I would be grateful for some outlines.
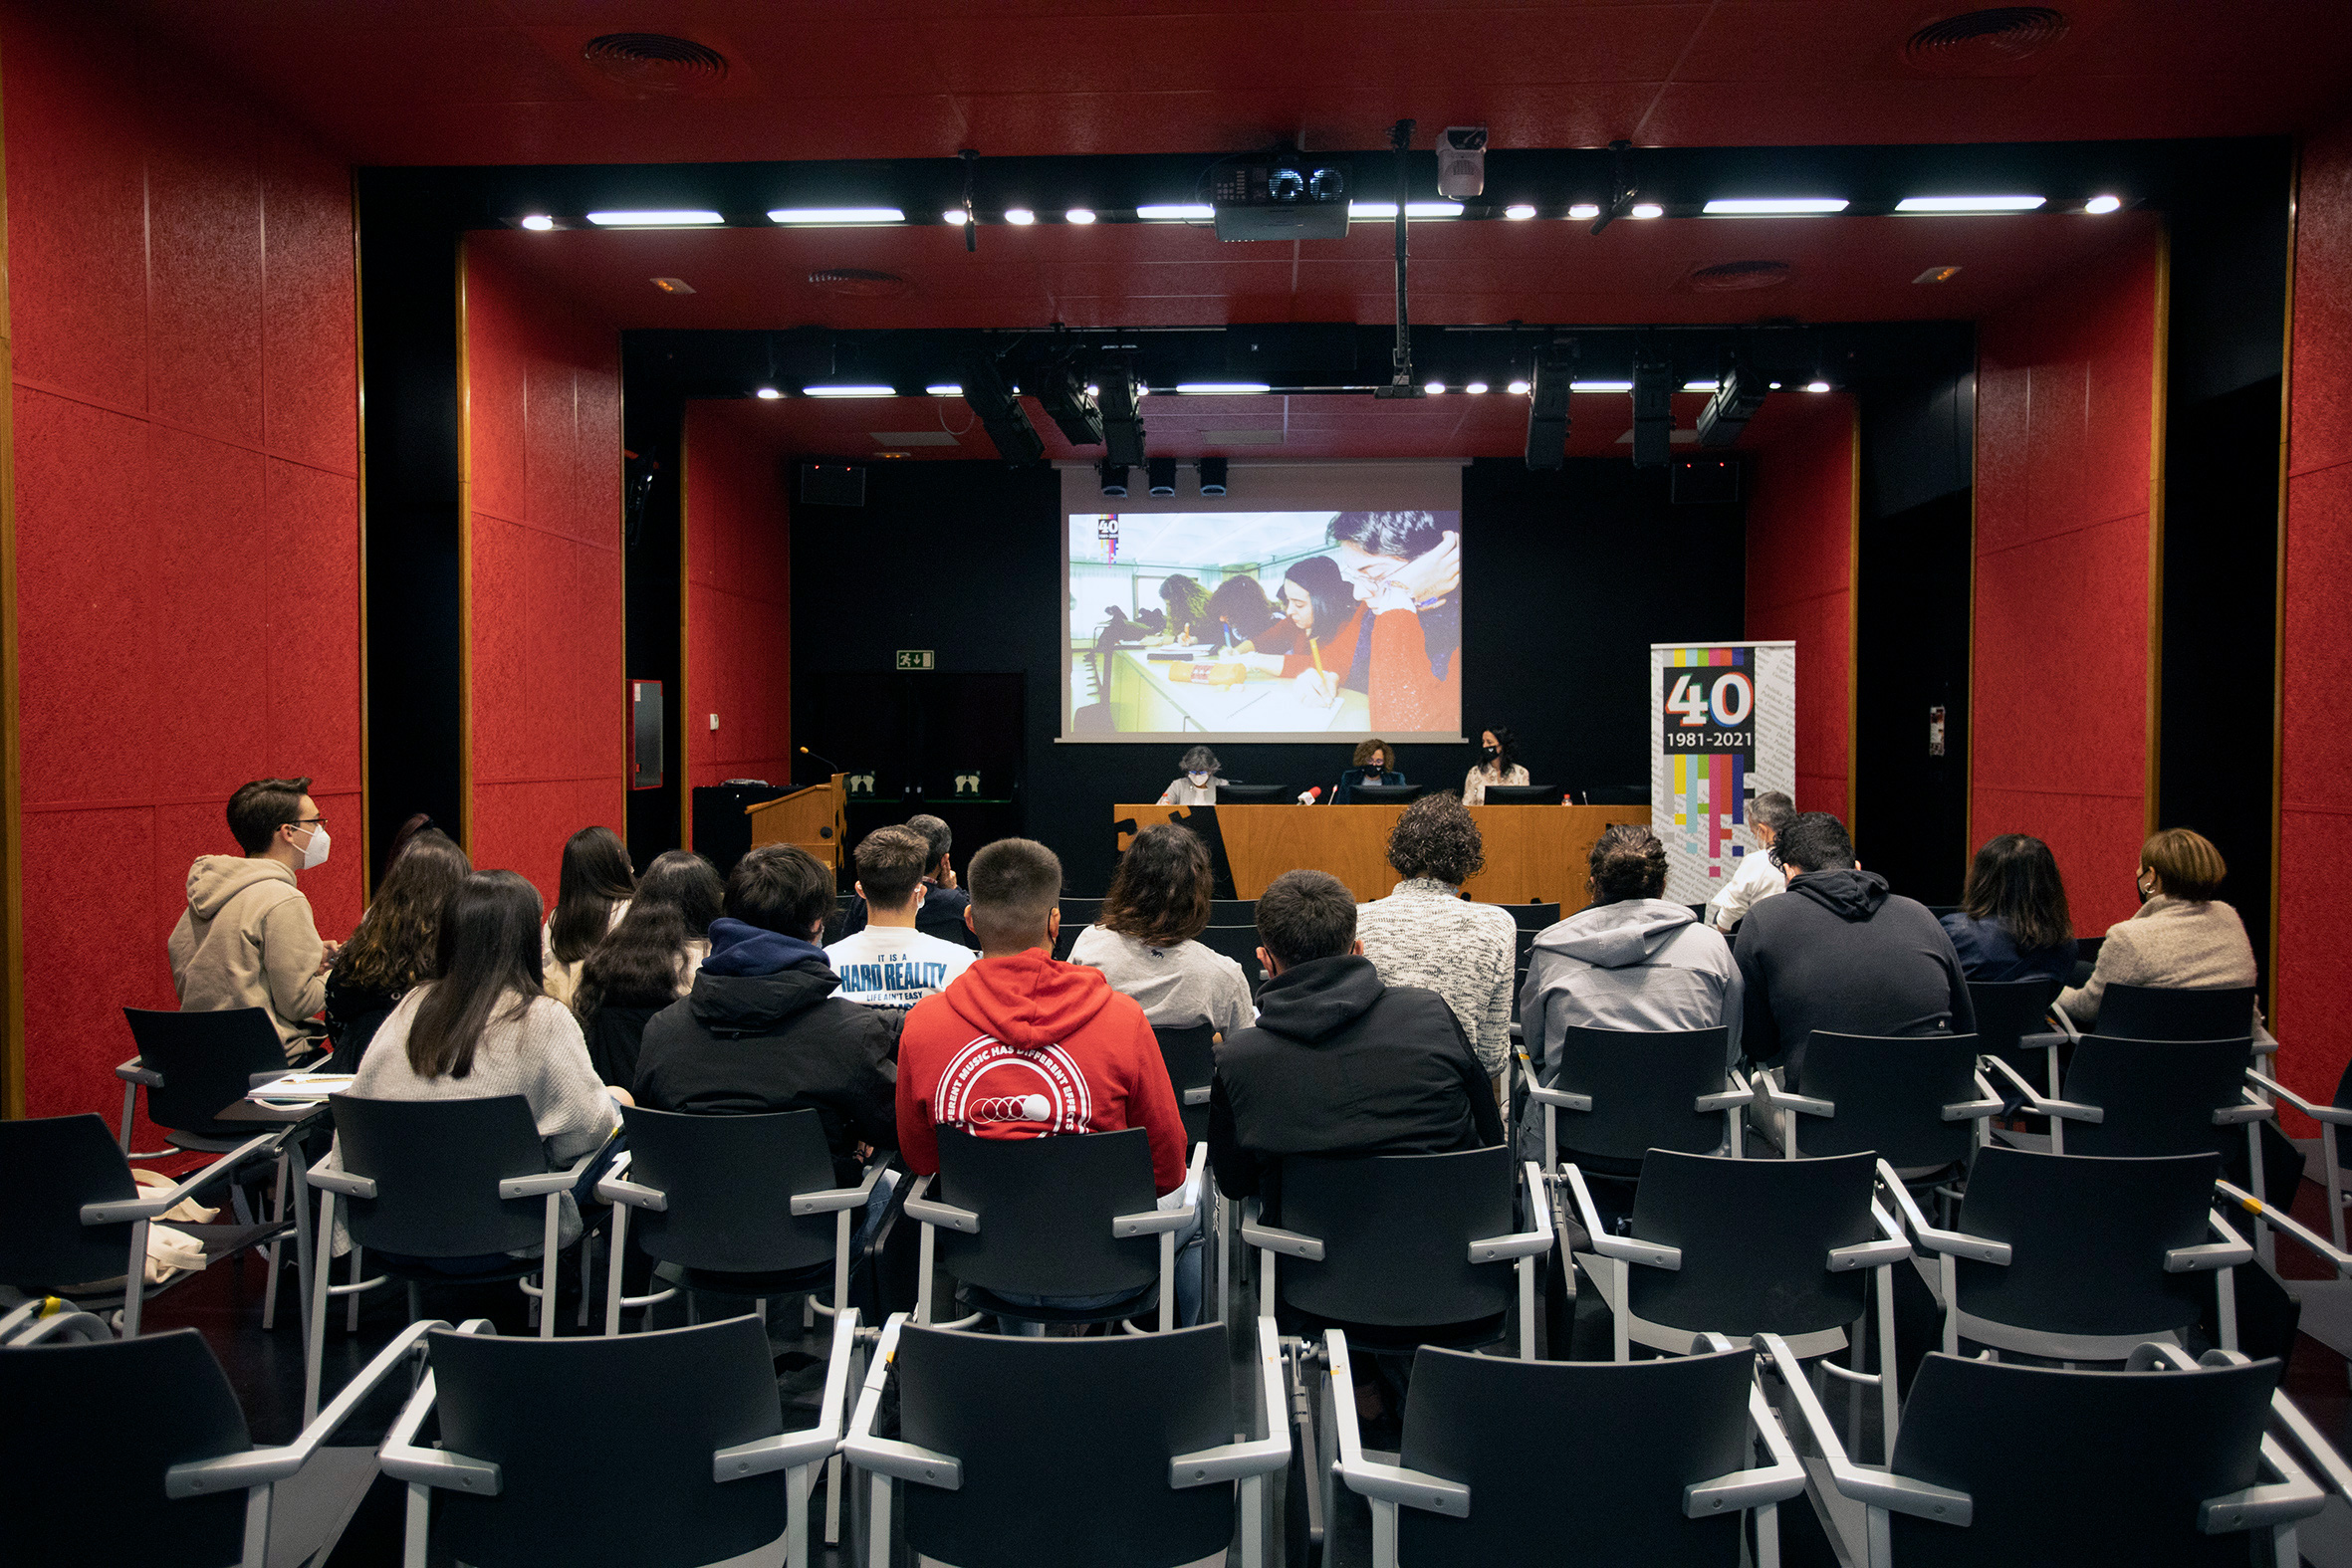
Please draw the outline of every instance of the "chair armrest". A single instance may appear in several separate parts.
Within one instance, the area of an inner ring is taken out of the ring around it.
[[[2205,1534],[2218,1534],[2280,1525],[2321,1512],[2327,1496],[2274,1438],[2265,1433],[2259,1446],[2262,1459],[2280,1479],[2201,1501],[2198,1512],[2199,1529]]]
[[[1570,1162],[1562,1167],[1576,1204],[1579,1221],[1598,1255],[1668,1270],[1679,1270],[1682,1258],[1680,1248],[1608,1235],[1603,1228],[1578,1166]]]
[[[1522,1169],[1534,1229],[1526,1232],[1474,1240],[1469,1243],[1469,1261],[1474,1264],[1489,1263],[1544,1253],[1550,1250],[1554,1242],[1550,1212],[1539,1167],[1533,1162],[1524,1162]]]
[[[2168,1249],[2165,1255],[2165,1272],[2172,1273],[2206,1271],[2235,1266],[2252,1260],[2253,1250],[2217,1212],[2209,1211],[2209,1225],[2225,1240]]]
[[[727,1482],[819,1462],[833,1454],[839,1446],[844,1420],[849,1367],[855,1344],[858,1313],[853,1307],[835,1313],[834,1332],[816,1426],[808,1429],[776,1435],[713,1452],[713,1482]]]
[[[2021,1035],[2018,1042],[2020,1050],[2048,1050],[2079,1039],[2079,1034],[2071,1032],[2043,1031]]]
[[[2242,1103],[2217,1108],[2213,1114],[2213,1124],[2220,1126],[2240,1125],[2269,1118],[2275,1114],[2274,1107],[2258,1099],[2250,1088],[2242,1088]]]
[[[2299,1111],[2317,1121],[2338,1126],[2352,1126],[2352,1109],[2341,1109],[2333,1106],[2318,1104],[2297,1094],[2269,1076],[2250,1068],[2245,1076],[2264,1091],[2287,1102]]]
[[[175,1501],[286,1480],[300,1471],[326,1442],[374,1390],[406,1361],[421,1354],[424,1336],[432,1329],[450,1327],[446,1321],[432,1320],[408,1324],[290,1444],[171,1465],[165,1473],[166,1496]]]
[[[2305,1456],[2318,1470],[2326,1486],[2340,1495],[2352,1498],[2352,1465],[2348,1465],[2339,1451],[2288,1398],[2283,1390],[2273,1391],[2271,1402],[2272,1414]]]
[[[573,1188],[604,1150],[605,1145],[585,1153],[570,1169],[502,1179],[499,1184],[499,1198],[514,1199],[560,1194]]]
[[[1246,1243],[1260,1249],[1312,1261],[1322,1261],[1324,1256],[1324,1244],[1320,1238],[1261,1224],[1256,1218],[1245,1218],[1241,1227],[1241,1233]]]
[[[1946,1122],[1973,1120],[1996,1115],[2001,1110],[2003,1102],[1997,1096],[1987,1096],[1973,1101],[1950,1103],[1941,1107],[1941,1119]]]
[[[1906,1259],[1913,1255],[1913,1248],[1901,1228],[1874,1199],[1871,1206],[1872,1216],[1881,1232],[1880,1239],[1830,1249],[1827,1255],[1828,1271],[1841,1272],[1877,1267]]]
[[[924,1197],[934,1179],[927,1175],[916,1180],[904,1207],[905,1213],[922,1224],[953,1230],[963,1233],[978,1234],[981,1228],[979,1215],[974,1212]]]
[[[248,1159],[276,1145],[281,1135],[275,1131],[252,1139],[202,1167],[165,1192],[145,1194],[135,1199],[86,1204],[80,1208],[80,1223],[91,1226],[156,1219],[197,1192],[228,1175]]]
[[[1183,1230],[1191,1226],[1197,1213],[1198,1199],[1176,1208],[1112,1217],[1112,1232],[1115,1237],[1125,1238]],[[1207,1154],[1207,1144],[1195,1146],[1184,1185],[1176,1190],[1198,1192],[1201,1186]]]
[[[1183,1090],[1180,1097],[1182,1104],[1187,1106],[1206,1105],[1211,1102],[1213,1091],[1211,1086],[1203,1085]]]
[[[597,1182],[595,1195],[604,1201],[653,1212],[666,1212],[666,1193],[625,1179],[633,1161],[633,1151],[624,1150],[616,1159],[607,1174]]]
[[[330,1167],[330,1161],[335,1157],[332,1153],[311,1166],[306,1179],[312,1187],[332,1192],[349,1198],[371,1199],[377,1197],[377,1187],[374,1179],[357,1176]]]
[[[1266,1433],[1257,1438],[1172,1456],[1169,1462],[1169,1486],[1178,1489],[1228,1482],[1285,1468],[1291,1456],[1291,1427],[1283,1417],[1288,1408],[1284,1395],[1280,1333],[1272,1316],[1257,1318],[1257,1358]]]
[[[2055,1032],[2065,1041],[2078,1043],[2082,1037],[2080,1029],[2065,1010],[2057,1007],[2054,999],[2044,1015],[2045,1021],[2056,1025]]]
[[[1767,1071],[1759,1071],[1752,1082],[1752,1093],[1758,1108],[1767,1114],[1774,1110],[1785,1109],[1821,1117],[1835,1117],[1834,1102],[1815,1097],[1806,1096],[1787,1090]]]
[[[1931,1227],[1897,1174],[1886,1160],[1878,1161],[1879,1181],[1896,1202],[1901,1217],[1916,1245],[1923,1245],[1934,1251],[2004,1266],[2013,1263],[2011,1244]]]
[[[960,1459],[906,1443],[873,1437],[873,1429],[900,1335],[909,1315],[900,1311],[887,1319],[865,1378],[852,1419],[838,1447],[845,1460],[860,1468],[944,1490],[960,1490],[962,1474]]]
[[[1588,1113],[1593,1109],[1590,1095],[1544,1087],[1530,1077],[1527,1080],[1527,1092],[1532,1101],[1560,1109]]]
[[[1742,1469],[1684,1487],[1683,1511],[1687,1518],[1701,1518],[1779,1502],[1803,1492],[1805,1476],[1803,1467],[1761,1387],[1752,1383],[1749,1390],[1750,1424],[1763,1440],[1773,1462],[1768,1466]]]
[[[1754,1088],[1744,1086],[1722,1092],[1698,1096],[1694,1101],[1694,1111],[1706,1113],[1739,1109],[1754,1103],[1756,1099]]]
[[[1979,1058],[1982,1065],[2007,1079],[2022,1097],[2023,1104],[2035,1114],[2091,1124],[2103,1124],[2104,1108],[2063,1100],[2049,1098],[2033,1088],[2007,1062],[1997,1056],[1987,1055]]]
[[[1768,1333],[1757,1335],[1754,1342],[1779,1375],[1842,1494],[1866,1505],[1964,1527],[1973,1521],[1973,1498],[1966,1493],[1905,1477],[1886,1470],[1859,1466],[1850,1459],[1818,1400],[1798,1360],[1780,1336]]]
[[[436,1399],[435,1377],[429,1368],[377,1451],[378,1466],[384,1474],[415,1484],[465,1491],[475,1495],[498,1495],[503,1485],[502,1469],[496,1462],[473,1458],[449,1450],[417,1447],[415,1440]],[[487,1319],[472,1319],[459,1326],[459,1333],[496,1333]]]
[[[52,1337],[92,1343],[112,1343],[116,1335],[105,1319],[86,1311],[60,1311],[43,1318],[37,1315],[48,1300],[35,1298],[22,1304],[5,1319],[0,1319],[0,1343],[13,1348],[29,1347]]]
[[[1470,1516],[1471,1493],[1468,1485],[1398,1465],[1367,1461],[1364,1457],[1344,1333],[1335,1329],[1325,1331],[1325,1345],[1339,1447],[1338,1473],[1349,1489],[1365,1497],[1459,1518]]]
[[[2289,1236],[2333,1266],[2340,1277],[2352,1273],[2352,1253],[2335,1247],[2326,1239],[2294,1220],[2285,1212],[2254,1198],[2229,1182],[2217,1180],[2217,1192],[2225,1199],[2260,1222]]]
[[[136,1056],[117,1066],[114,1070],[117,1077],[127,1082],[152,1088],[161,1087],[165,1081],[162,1074],[144,1065],[141,1058]]]
[[[887,1165],[887,1158],[878,1156],[864,1172],[860,1183],[855,1187],[829,1189],[795,1195],[790,1199],[790,1213],[795,1216],[806,1216],[863,1207],[868,1201],[876,1184]]]

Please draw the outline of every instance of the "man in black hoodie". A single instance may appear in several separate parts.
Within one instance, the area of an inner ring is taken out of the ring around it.
[[[1806,1042],[1815,1029],[1863,1035],[1906,1036],[1973,1032],[1976,1024],[1965,978],[1951,941],[1934,915],[1915,900],[1889,894],[1885,878],[1857,868],[1851,841],[1838,817],[1805,811],[1779,832],[1771,853],[1788,874],[1786,896],[1759,900],[1743,920],[1733,955],[1745,985],[1744,1052],[1759,1067],[1786,1066],[1789,1082],[1796,1083]]]
[[[1210,1157],[1220,1191],[1235,1200],[1265,1192],[1270,1213],[1275,1207],[1272,1179],[1283,1155],[1369,1155],[1442,1153],[1498,1145],[1505,1140],[1494,1091],[1450,1006],[1433,990],[1385,986],[1355,938],[1356,902],[1346,886],[1324,872],[1298,869],[1274,880],[1258,903],[1259,961],[1272,976],[1258,997],[1259,1022],[1227,1037],[1217,1047],[1208,1136]]]
[[[724,915],[709,927],[711,949],[688,995],[646,1023],[632,1090],[638,1105],[692,1114],[741,1115],[810,1108],[820,1112],[842,1185],[857,1184],[859,1143],[895,1149],[895,1057],[900,1013],[834,998],[838,980],[816,940],[833,900],[833,874],[801,847],[776,845],[757,848],[738,861],[725,886]]]

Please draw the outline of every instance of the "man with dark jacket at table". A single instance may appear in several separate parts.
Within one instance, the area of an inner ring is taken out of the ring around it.
[[[1499,1145],[1505,1138],[1493,1088],[1449,1004],[1434,990],[1385,986],[1355,937],[1357,906],[1350,888],[1325,872],[1296,869],[1274,880],[1257,904],[1258,960],[1271,976],[1258,998],[1259,1020],[1217,1045],[1208,1137],[1210,1158],[1220,1190],[1235,1200],[1264,1193],[1270,1218],[1278,1205],[1273,1179],[1284,1155],[1357,1156],[1443,1153]]]
[[[979,945],[968,926],[964,915],[970,904],[970,894],[960,888],[951,860],[952,830],[942,818],[926,813],[910,817],[904,825],[926,838],[928,854],[921,880],[926,894],[916,914],[915,929],[920,933],[976,950]],[[859,893],[845,910],[838,937],[844,938],[865,929],[871,916],[865,898]]]
[[[738,862],[726,883],[722,916],[709,927],[710,949],[688,995],[656,1014],[645,1026],[632,1091],[639,1106],[694,1114],[747,1115],[807,1108],[819,1111],[842,1186],[857,1185],[859,1143],[895,1149],[896,1014],[833,997],[839,983],[817,939],[834,898],[834,873],[798,846],[770,845],[753,849]]]
[[[1909,1036],[1974,1032],[1976,1024],[1965,977],[1948,934],[1923,904],[1890,893],[1884,877],[1858,868],[1850,838],[1840,820],[1827,812],[1803,812],[1779,832],[1770,852],[1787,873],[1786,895],[1757,901],[1742,923],[1733,954],[1745,985],[1743,1051],[1758,1068],[1784,1066],[1791,1087],[1798,1083],[1806,1042],[1815,1030],[1864,1035]]]

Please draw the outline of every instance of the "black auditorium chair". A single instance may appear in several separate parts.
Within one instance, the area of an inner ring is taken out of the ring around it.
[[[1888,1161],[1905,1181],[1918,1186],[1959,1174],[1984,1136],[1985,1123],[2003,1106],[1978,1071],[1979,1038],[1975,1035],[1877,1037],[1816,1030],[1809,1036],[1797,1086],[1783,1090],[1769,1074],[1761,1075],[1755,1087],[1758,1107],[1767,1114],[1785,1159],[1871,1152]]]
[[[1557,923],[1561,916],[1561,905],[1555,903],[1531,902],[1496,905],[1511,914],[1518,930],[1523,933],[1537,934]]]
[[[2200,1365],[2169,1346],[2142,1346],[2122,1372],[2017,1366],[1931,1353],[1918,1372],[1889,1466],[1866,1468],[1850,1460],[1793,1356],[1774,1336],[1764,1336],[1762,1345],[1822,1457],[1827,1481],[1858,1517],[1837,1527],[1842,1509],[1822,1510],[1845,1539],[1838,1557],[1861,1568],[2002,1568],[2021,1562],[2109,1562],[2207,1568],[2299,1564],[2295,1527],[2352,1479],[2331,1444],[2276,1391],[2281,1365],[2216,1352]],[[2331,1481],[2326,1490],[2302,1468],[2287,1444]],[[2266,1437],[2273,1422],[2285,1443]]]
[[[1563,1157],[1578,1164],[1586,1175],[1626,1183],[1638,1175],[1643,1157],[1653,1148],[1698,1154],[1743,1150],[1742,1114],[1752,1095],[1734,1087],[1727,1061],[1727,1031],[1724,1027],[1687,1031],[1634,1032],[1570,1026],[1563,1031],[1558,1062],[1533,1061],[1525,1049],[1519,1055],[1533,1100],[1543,1108],[1545,1172],[1556,1175]]]
[[[1181,1109],[1188,1145],[1197,1145],[1205,1141],[1215,1064],[1214,1045],[1216,1029],[1206,1021],[1179,1027],[1154,1026],[1153,1030]]]
[[[382,1472],[408,1485],[406,1561],[461,1562],[479,1568],[612,1568],[720,1562],[783,1543],[789,1568],[805,1568],[812,1558],[807,1506],[817,1469],[838,1445],[853,1369],[857,1314],[837,1315],[815,1427],[787,1432],[765,1329],[753,1316],[621,1337],[501,1339],[480,1319],[459,1333],[437,1329],[427,1337],[431,1378],[410,1398],[379,1452]]]
[[[1756,1381],[1754,1350],[1712,1334],[1689,1357],[1632,1363],[1521,1362],[1424,1347],[1414,1357],[1397,1455],[1367,1453],[1362,1447],[1345,1336],[1335,1328],[1325,1334],[1325,1357],[1337,1410],[1340,1478],[1371,1505],[1374,1567],[1538,1563],[1579,1568],[1653,1563],[1738,1568],[1751,1510],[1764,1563],[1776,1562],[1777,1504],[1803,1492],[1804,1469]]]
[[[2096,1027],[2098,1033],[2111,1037],[2148,1040],[2193,1040],[2249,1037],[2256,997],[2255,987],[2210,988],[2155,988],[2111,983],[2103,989]]]
[[[1060,928],[1054,950],[1054,958],[1066,962],[1078,936],[1097,920],[1103,900],[1099,898],[1077,898],[1065,896],[1059,900]]]
[[[2057,981],[2041,980],[1993,982],[1971,981],[1967,983],[1976,1019],[1981,1053],[2000,1058],[2025,1078],[2043,1080],[2052,1096],[2059,1092],[2059,1047],[2069,1036],[2053,1028],[2049,1010],[2061,987]]]
[[[1287,1465],[1292,1454],[1275,1325],[1260,1318],[1248,1410],[1236,1411],[1233,1347],[1221,1323],[1154,1335],[1077,1339],[1022,1339],[920,1327],[899,1314],[889,1319],[866,1375],[841,1453],[871,1479],[869,1562],[927,1559],[970,1568],[1169,1568],[1219,1557],[1240,1541],[1229,1561],[1269,1563],[1268,1475]],[[895,1384],[898,1436],[877,1435],[884,1395]]]
[[[166,1561],[178,1568],[254,1568],[312,1561],[328,1542],[310,1536],[336,1514],[332,1501],[306,1506],[321,1450],[370,1394],[414,1359],[431,1324],[414,1324],[393,1338],[330,1406],[284,1446],[256,1447],[230,1381],[199,1331],[185,1327],[137,1339],[115,1340],[100,1319],[81,1312],[34,1319],[36,1301],[0,1320],[0,1533],[13,1562],[75,1564],[79,1568],[141,1568]],[[319,1488],[332,1493],[341,1477],[329,1477]]]
[[[2335,1251],[2343,1253],[2346,1245],[2344,1207],[2346,1184],[2338,1129],[2352,1124],[2352,1063],[2348,1063],[2340,1076],[2332,1099],[2324,1105],[2305,1098],[2266,1074],[2249,1072],[2248,1078],[2260,1090],[2295,1107],[2318,1123],[2329,1226]],[[2264,1214],[2264,1221],[2275,1223],[2272,1216]]]
[[[1198,1204],[1158,1209],[1147,1135],[1141,1127],[1103,1133],[1013,1140],[981,1139],[954,1127],[938,1131],[939,1174],[916,1179],[903,1208],[922,1228],[918,1323],[928,1325],[938,1316],[933,1298],[936,1273],[942,1269],[959,1281],[974,1312],[957,1326],[966,1326],[983,1314],[1040,1323],[1109,1322],[1131,1317],[1157,1304],[1160,1330],[1174,1328],[1177,1234],[1193,1226]],[[1100,1308],[1065,1308],[1006,1300],[1002,1293],[1063,1297],[1117,1296]],[[1207,1153],[1205,1144],[1196,1147],[1187,1180],[1197,1193]]]
[[[2148,1158],[2106,1158],[2021,1151],[1995,1144],[1978,1151],[1953,1230],[1931,1227],[1898,1183],[1882,1184],[1896,1204],[1943,1316],[1943,1349],[1957,1355],[1964,1339],[1993,1349],[2068,1361],[2121,1361],[2139,1343],[2180,1338],[2200,1319],[2209,1286],[2197,1276],[2212,1270],[2224,1349],[2236,1349],[2232,1269],[2253,1258],[2252,1249],[2214,1208],[2219,1157],[2210,1153]]]
[[[1203,930],[1197,940],[1212,951],[1231,959],[1241,966],[1254,999],[1266,980],[1257,956],[1260,939],[1253,921],[1236,924],[1212,924]]]

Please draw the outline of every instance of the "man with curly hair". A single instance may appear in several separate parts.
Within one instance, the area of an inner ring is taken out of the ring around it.
[[[1516,925],[1500,907],[1463,900],[1460,886],[1483,867],[1483,838],[1467,807],[1454,795],[1434,795],[1412,803],[1393,828],[1386,857],[1404,880],[1387,896],[1360,907],[1357,928],[1364,952],[1386,985],[1428,988],[1446,999],[1490,1077],[1501,1075],[1510,1051],[1511,995],[1516,973]]]

